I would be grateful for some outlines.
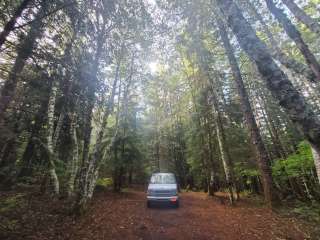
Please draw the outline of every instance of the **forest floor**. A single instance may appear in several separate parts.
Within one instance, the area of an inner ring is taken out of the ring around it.
[[[116,194],[109,192],[99,192],[95,197],[87,213],[79,219],[65,215],[66,210],[60,200],[56,200],[52,205],[44,204],[44,199],[35,198],[28,203],[15,208],[15,213],[11,213],[11,217],[16,214],[20,221],[11,219],[13,229],[6,229],[6,234],[0,230],[0,239],[48,240],[55,239],[68,240],[101,239],[120,240],[124,239],[131,240],[187,240],[191,239],[200,240],[249,240],[253,239],[272,240],[287,240],[320,239],[315,235],[311,235],[312,229],[309,224],[293,217],[284,216],[267,209],[254,199],[247,198],[243,199],[234,206],[230,206],[224,197],[208,197],[205,193],[195,192],[181,192],[181,203],[180,208],[176,209],[164,206],[164,207],[146,208],[145,193],[141,190],[130,189],[120,194]],[[0,212],[0,222],[4,219]]]

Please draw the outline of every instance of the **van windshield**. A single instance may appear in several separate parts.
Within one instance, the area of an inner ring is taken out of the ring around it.
[[[156,174],[151,177],[150,183],[153,184],[175,184],[176,182],[175,178],[173,174]]]

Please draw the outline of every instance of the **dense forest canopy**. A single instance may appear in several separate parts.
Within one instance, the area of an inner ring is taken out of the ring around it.
[[[71,199],[75,212],[83,212],[97,186],[111,183],[115,192],[133,184],[145,184],[152,172],[175,172],[181,188],[206,191],[210,196],[219,191],[228,191],[231,203],[237,200],[242,192],[263,194],[266,204],[271,207],[289,197],[307,201],[319,201],[320,197],[320,63],[320,0],[175,0],[171,1],[145,0],[60,0],[56,1],[36,0],[1,0],[0,5],[0,179],[2,187],[9,189],[20,184],[38,185],[41,192]]]

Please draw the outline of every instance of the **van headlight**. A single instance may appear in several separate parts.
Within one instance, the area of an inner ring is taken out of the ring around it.
[[[147,195],[153,195],[154,194],[154,190],[150,189],[147,190]]]
[[[178,196],[177,191],[178,190],[173,190],[172,193],[172,195],[176,196],[177,194]]]

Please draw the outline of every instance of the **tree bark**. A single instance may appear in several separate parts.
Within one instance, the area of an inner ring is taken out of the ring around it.
[[[214,193],[216,188],[216,184],[215,179],[216,181],[216,176],[217,168],[215,159],[214,154],[213,144],[212,139],[212,130],[210,126],[211,123],[210,123],[207,118],[207,121],[205,125],[207,133],[208,150],[210,162],[210,166],[211,172],[210,170],[209,185],[208,193],[210,196],[214,196]]]
[[[233,166],[230,155],[229,150],[227,146],[225,132],[223,124],[222,119],[221,113],[219,109],[219,105],[216,90],[214,89],[214,85],[211,79],[210,80],[211,90],[212,94],[212,98],[215,115],[216,129],[217,136],[221,159],[222,161],[226,179],[227,185],[229,192],[229,199],[232,205],[234,202],[234,198],[233,193],[236,192],[236,186],[234,177]]]
[[[317,174],[319,183],[320,185],[320,154],[319,147],[314,144],[311,144],[312,155],[313,155],[314,160]]]
[[[96,40],[96,47],[94,56],[90,71],[91,73],[90,80],[88,83],[88,100],[85,120],[84,127],[84,139],[82,155],[82,161],[79,176],[78,190],[74,208],[74,210],[77,214],[81,214],[85,209],[87,202],[90,198],[89,188],[91,183],[92,186],[92,179],[97,178],[94,176],[98,173],[94,171],[92,172],[90,160],[89,155],[90,142],[92,129],[92,114],[95,103],[95,94],[97,89],[98,83],[98,78],[99,64],[103,51],[106,38],[106,26],[107,25],[103,24],[100,30]],[[92,176],[89,174],[92,173]]]
[[[54,129],[54,112],[56,99],[57,91],[57,87],[54,82],[53,84],[51,92],[51,93],[49,98],[47,118],[48,123],[47,124],[47,146],[49,153],[48,159],[49,157],[48,166],[49,164],[48,170],[48,174],[50,181],[51,186],[52,188],[51,190],[53,194],[58,195],[60,190],[59,183],[59,181],[56,173],[54,159],[55,161],[55,146],[53,141]]]
[[[283,27],[288,36],[293,40],[303,56],[304,56],[306,62],[309,66],[315,75],[316,77],[315,81],[320,82],[320,65],[306,43],[304,41],[300,33],[296,27],[292,24],[290,20],[282,10],[276,7],[275,3],[271,0],[265,0],[268,8],[270,11]]]
[[[256,64],[261,75],[266,83],[266,85],[278,102],[280,106],[284,108],[290,118],[297,128],[314,147],[320,153],[320,122],[318,118],[305,101],[303,97],[294,87],[287,77],[281,70],[273,60],[267,49],[266,45],[256,36],[256,34],[250,25],[243,16],[240,10],[233,0],[217,0],[216,2],[222,11],[224,16],[227,20],[228,24],[236,36],[240,45],[250,58]],[[315,159],[316,166],[319,166],[320,160]]]
[[[10,104],[14,98],[16,87],[20,76],[23,70],[27,60],[32,54],[33,50],[36,46],[36,39],[42,35],[43,31],[43,20],[39,20],[32,23],[29,31],[26,37],[23,41],[18,47],[17,52],[17,56],[15,60],[14,64],[7,80],[1,90],[0,99],[0,123],[2,122],[6,111]],[[43,15],[46,10],[45,3],[42,3],[40,9],[35,17]]]
[[[103,145],[102,143],[103,137],[106,131],[107,123],[109,117],[113,110],[114,104],[114,100],[116,93],[117,86],[119,78],[120,70],[120,60],[117,66],[115,77],[113,82],[112,91],[107,103],[107,104],[103,117],[100,130],[99,129],[98,135],[90,161],[90,164],[88,170],[89,177],[88,179],[89,183],[93,188],[95,185],[95,176],[100,164],[103,153]],[[89,192],[93,192],[93,189],[88,189]]]
[[[90,70],[90,77],[87,81],[88,87],[86,110],[85,112],[86,114],[84,121],[84,132],[83,143],[82,160],[80,169],[78,187],[78,191],[74,209],[77,214],[81,214],[85,209],[85,207],[89,198],[88,192],[89,174],[90,161],[89,156],[90,142],[91,138],[92,126],[92,119],[93,111],[95,103],[95,96],[96,90],[98,83],[98,77],[99,63],[101,56],[104,44],[104,32],[102,31],[99,35],[97,41],[97,45],[94,57]]]
[[[17,20],[21,15],[24,9],[26,9],[28,5],[32,0],[23,0],[18,7],[14,12],[13,16],[11,18],[5,25],[3,30],[0,34],[0,52],[2,46],[5,42],[7,37],[14,29],[15,23],[16,25]]]
[[[71,159],[68,164],[68,174],[69,172],[67,187],[67,194],[69,198],[73,196],[74,196],[75,189],[75,181],[79,163],[79,149],[77,133],[76,126],[76,122],[75,117],[76,119],[75,113],[71,120],[70,132],[72,145],[72,155]]]
[[[264,31],[268,38],[270,42],[270,47],[272,55],[272,57],[280,62],[283,66],[297,74],[304,76],[308,81],[313,82],[315,81],[316,77],[316,76],[310,68],[306,65],[286,55],[280,48],[278,42],[274,39],[273,35],[270,31],[269,28],[263,18],[254,5],[251,1],[247,1],[246,3],[249,8],[250,12],[252,12],[255,17],[260,23],[262,27],[263,32]]]
[[[320,35],[320,25],[317,21],[306,14],[304,10],[299,7],[294,1],[295,0],[282,0],[285,5],[286,5],[296,18],[308,27],[311,31]]]
[[[228,37],[228,35],[223,23],[218,16],[217,18],[216,18],[221,38],[223,44],[228,58],[232,73],[234,81],[236,82],[237,89],[240,99],[241,106],[243,111],[250,134],[250,138],[256,152],[258,165],[263,182],[264,196],[267,203],[271,206],[277,198],[276,199],[275,189],[273,188],[272,173],[267,152],[259,130],[256,123],[247,92],[244,85],[242,77],[234,52],[233,48]]]

